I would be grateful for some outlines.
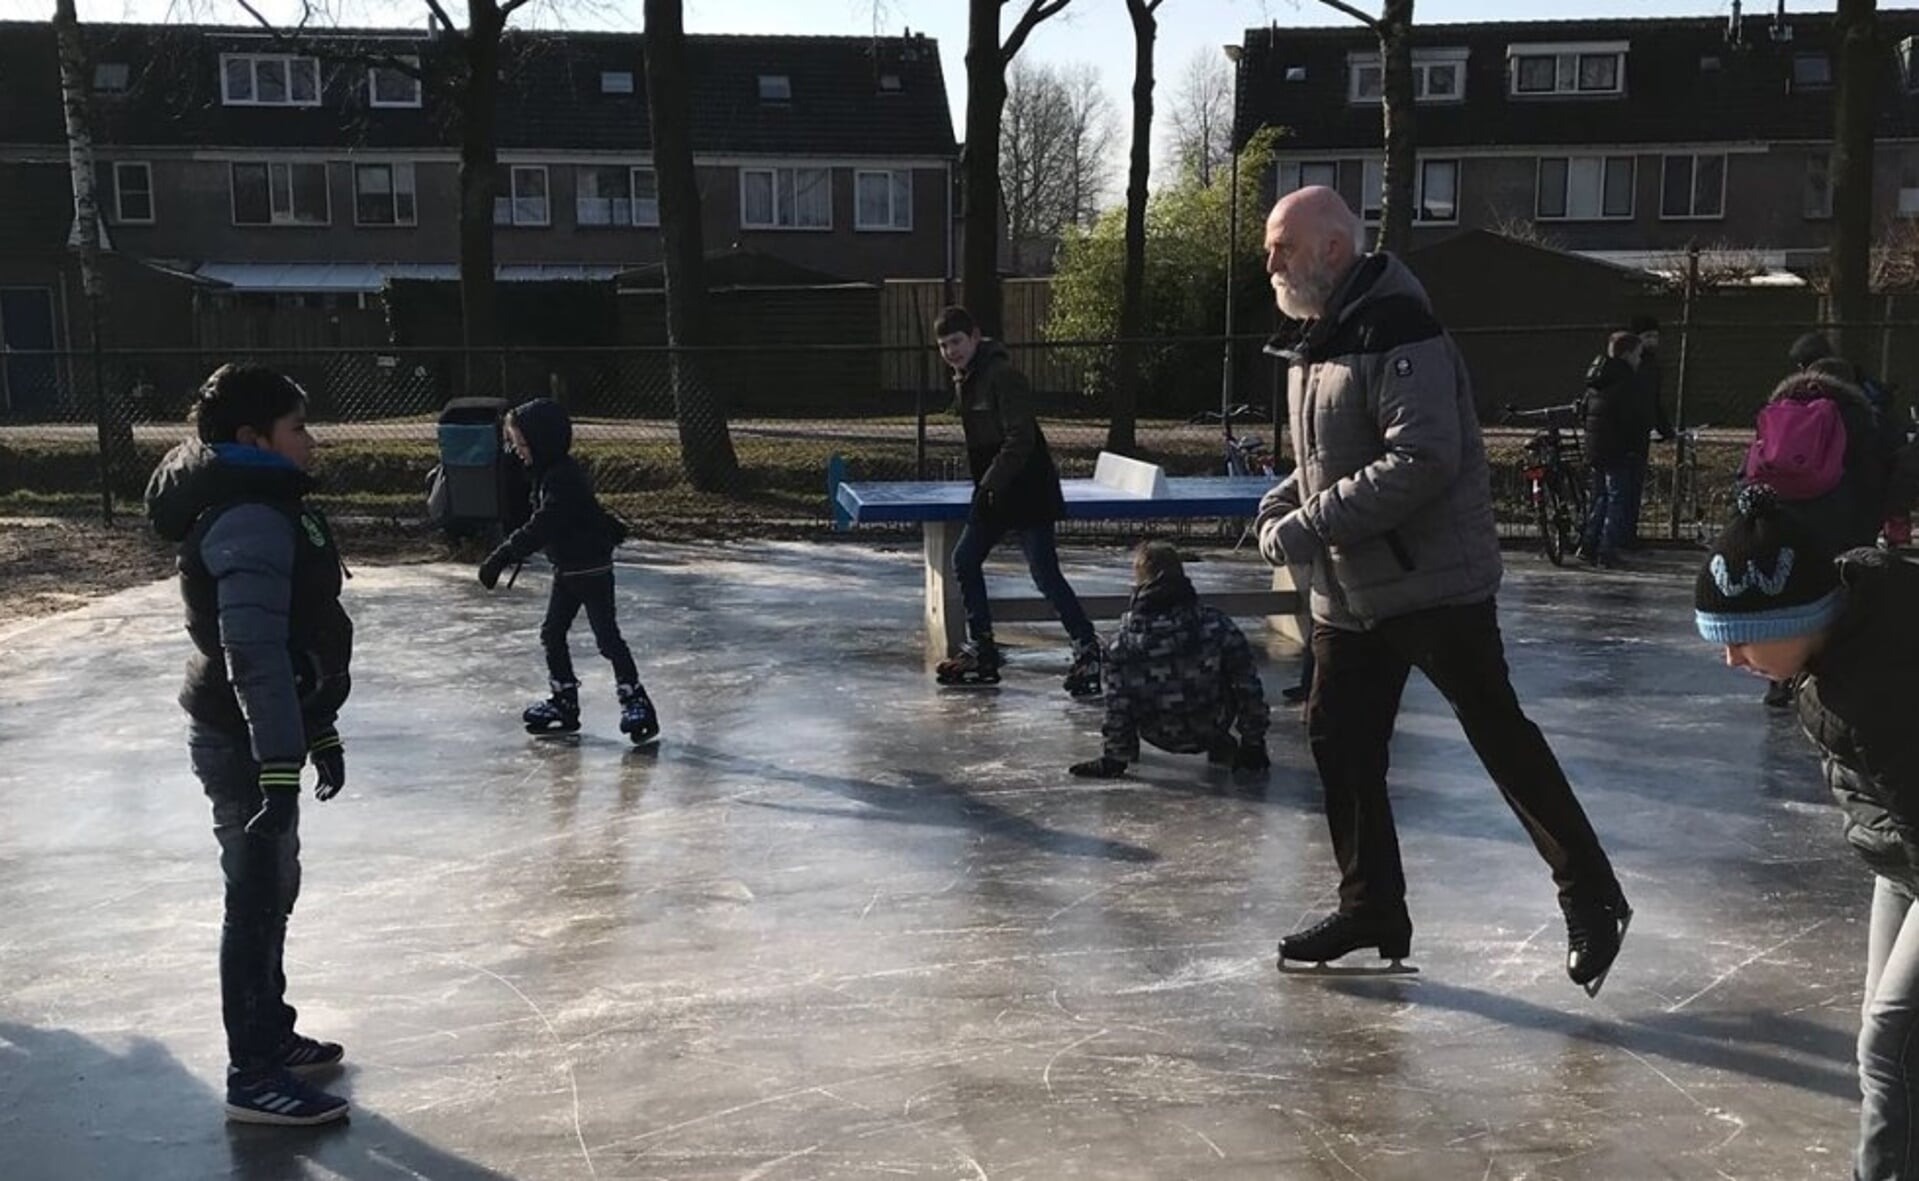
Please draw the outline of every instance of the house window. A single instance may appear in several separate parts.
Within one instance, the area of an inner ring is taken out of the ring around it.
[[[912,226],[911,193],[911,172],[907,170],[860,170],[855,172],[856,230],[910,230]]]
[[[1542,220],[1586,220],[1631,219],[1634,211],[1635,158],[1630,156],[1541,157],[1538,167],[1535,216]]]
[[[356,224],[364,226],[412,226],[417,224],[414,164],[408,163],[385,164],[356,164],[354,171]]]
[[[150,224],[155,220],[151,171],[150,165],[144,162],[114,162],[113,167],[113,178],[115,197],[114,220],[120,224]]]
[[[822,168],[742,168],[741,173],[741,225],[749,229],[825,229],[831,227],[830,170]]]
[[[241,54],[222,54],[221,59],[223,104],[231,106],[318,106],[320,102],[318,62],[316,58],[285,55]]]
[[[1459,161],[1450,159],[1419,160],[1415,172],[1414,221],[1424,223],[1449,223],[1457,220]],[[1363,221],[1376,224],[1382,217],[1385,187],[1383,158],[1365,159],[1362,166]]]
[[[1572,95],[1596,96],[1618,95],[1624,92],[1624,64],[1627,47],[1623,42],[1610,44],[1518,46],[1509,48],[1511,93],[1518,96]]]
[[[1826,219],[1832,217],[1832,190],[1829,153],[1817,152],[1807,158],[1806,179],[1803,203],[1803,215],[1808,219]]]
[[[759,75],[757,81],[760,101],[773,102],[789,102],[792,97],[790,75]]]
[[[95,65],[93,79],[93,92],[101,94],[124,94],[130,87],[130,68],[127,63],[113,62],[102,62]]]
[[[325,225],[331,223],[327,164],[317,162],[235,162],[230,167],[233,219],[236,225]]]
[[[1280,196],[1306,187],[1321,186],[1337,189],[1338,184],[1338,161],[1287,161],[1279,163],[1277,189]]]
[[[1825,54],[1797,54],[1792,61],[1792,90],[1829,90],[1833,83],[1830,58]]]
[[[1667,155],[1663,162],[1661,213],[1662,219],[1715,219],[1723,216],[1726,172],[1726,155],[1718,153],[1689,155]]]
[[[657,179],[652,169],[623,166],[582,166],[577,173],[576,219],[580,226],[655,226],[659,225],[658,212]]]
[[[499,226],[542,227],[550,225],[550,210],[548,198],[548,176],[546,166],[498,166],[496,173],[496,193],[494,207],[494,225]]]
[[[421,81],[417,74],[419,62],[417,57],[395,59],[410,68],[413,72],[390,65],[373,66],[369,71],[368,78],[370,106],[386,108],[421,108]]]
[[[882,73],[878,80],[878,88],[883,93],[899,93],[903,87],[901,75],[895,73]]]
[[[635,79],[632,71],[603,71],[600,76],[600,89],[603,94],[629,95],[635,93]]]
[[[1414,54],[1412,65],[1415,102],[1457,101],[1463,97],[1465,50],[1442,50]],[[1354,55],[1350,63],[1349,101],[1357,104],[1380,101],[1383,96],[1383,69],[1376,55]]]

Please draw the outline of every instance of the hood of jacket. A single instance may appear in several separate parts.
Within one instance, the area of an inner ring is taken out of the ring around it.
[[[511,412],[511,419],[526,441],[529,452],[529,466],[536,471],[542,471],[568,456],[572,438],[570,418],[564,408],[551,399],[539,398],[524,403]]]
[[[1163,574],[1135,588],[1130,606],[1133,612],[1143,615],[1164,614],[1180,608],[1197,604],[1197,594],[1189,579],[1183,575]]]
[[[1846,603],[1824,647],[1809,663],[1807,671],[1815,677],[1838,666],[1875,668],[1908,664],[1919,657],[1919,626],[1906,625],[1907,613],[1919,592],[1919,566],[1878,547],[1861,547],[1847,552],[1835,560]]]
[[[206,509],[237,501],[295,501],[315,487],[314,478],[277,453],[238,443],[211,445],[192,439],[170,450],[153,472],[145,494],[146,512],[158,535],[171,542],[183,541]]]
[[[1807,370],[1789,375],[1776,385],[1768,401],[1777,402],[1788,397],[1827,397],[1869,413],[1871,405],[1861,387],[1845,380],[1832,373]]]
[[[1619,357],[1603,356],[1595,359],[1586,376],[1586,384],[1588,388],[1604,392],[1610,392],[1616,389],[1629,387],[1635,383],[1638,374],[1631,364]]]

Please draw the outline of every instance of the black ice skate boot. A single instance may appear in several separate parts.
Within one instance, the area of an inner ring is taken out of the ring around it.
[[[550,698],[530,704],[523,712],[523,721],[528,734],[543,735],[574,733],[580,729],[578,693],[577,682],[550,681],[551,694]]]
[[[620,730],[629,736],[635,746],[643,745],[656,739],[661,731],[656,709],[641,685],[618,685],[617,691],[621,707]]]
[[[1102,674],[1103,652],[1098,639],[1083,642],[1074,642],[1073,661],[1064,679],[1064,689],[1075,698],[1099,697],[1102,692]]]
[[[1571,980],[1584,989],[1589,997],[1596,997],[1620,950],[1634,912],[1621,894],[1616,894],[1610,902],[1597,904],[1561,900],[1568,933],[1567,971]]]
[[[936,669],[936,680],[940,685],[949,686],[990,685],[1000,682],[1001,657],[991,633],[964,641],[957,654],[939,663]]]
[[[1320,970],[1345,974],[1391,974],[1416,972],[1402,963],[1410,952],[1411,924],[1407,916],[1381,918],[1345,912],[1334,912],[1305,929],[1283,938],[1279,945],[1279,967],[1282,972],[1302,970],[1288,964],[1313,964]],[[1382,967],[1326,967],[1331,962],[1365,947],[1375,949],[1388,964]]]

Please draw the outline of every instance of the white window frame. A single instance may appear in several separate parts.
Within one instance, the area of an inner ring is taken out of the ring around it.
[[[316,228],[332,225],[330,167],[326,161],[304,160],[266,160],[254,159],[229,161],[230,215],[234,226],[242,228]],[[265,222],[242,222],[238,220],[236,170],[240,167],[263,167],[267,168],[269,220]],[[294,191],[291,170],[296,167],[316,167],[322,169],[323,183],[321,187],[326,199],[326,207],[320,220],[299,220],[294,215]],[[287,212],[283,215],[273,208],[273,173],[275,169],[286,169]]]
[[[495,194],[494,217],[494,227],[543,228],[550,227],[552,223],[552,196],[550,171],[546,165],[500,163],[499,167],[507,169],[507,192]],[[542,175],[541,199],[545,214],[540,220],[520,219],[520,200],[534,200],[520,197],[518,182],[521,175],[535,173]]]
[[[855,230],[859,232],[911,232],[913,228],[913,175],[911,169],[856,169],[854,175],[854,192]],[[888,195],[888,221],[872,224],[862,219],[862,207],[860,188],[863,180],[874,177],[885,178]],[[902,181],[904,190],[903,203],[901,198]]]
[[[369,105],[374,108],[391,109],[420,109],[423,104],[423,83],[420,77],[391,67],[378,65],[369,67],[367,75],[367,89]],[[378,91],[378,79],[383,72],[405,80],[411,87],[411,100],[382,100]],[[417,71],[420,67],[419,58],[411,56],[404,56],[393,59],[407,64]]]
[[[222,104],[228,106],[279,107],[317,107],[321,105],[324,85],[317,57],[291,54],[224,53],[219,56],[220,81]],[[285,77],[286,97],[283,101],[265,101],[259,98],[259,72],[262,64],[280,63]],[[294,96],[293,76],[296,63],[305,63],[312,69],[313,93],[310,99],[299,99]],[[243,98],[235,97],[232,91],[229,64],[245,61],[248,69],[248,95]]]
[[[418,226],[417,172],[414,163],[395,161],[356,162],[352,167],[353,175],[354,223],[356,227],[385,229],[392,228],[409,228]],[[386,195],[393,210],[393,219],[388,221],[362,220],[360,212],[360,176],[363,169],[386,169],[388,174],[389,190]],[[403,219],[400,215],[399,198],[403,193],[411,199],[412,210],[410,216]]]
[[[1726,196],[1728,189],[1729,157],[1726,152],[1691,152],[1666,153],[1661,156],[1659,217],[1664,221],[1718,221],[1724,219],[1726,210]],[[1688,193],[1688,212],[1683,214],[1669,213],[1665,207],[1666,187],[1666,173],[1673,160],[1691,160]],[[1690,212],[1698,207],[1699,191],[1698,182],[1699,160],[1705,157],[1718,157],[1721,162],[1717,213],[1703,213]]]
[[[749,165],[739,169],[740,226],[744,230],[795,232],[819,232],[833,230],[832,168],[826,166],[808,165]],[[801,224],[797,222],[798,210],[794,210],[795,221],[791,224],[780,224],[783,188],[780,182],[781,174],[792,174],[793,202],[796,207],[800,172],[818,172],[823,174],[826,186],[825,221],[820,224]],[[747,186],[749,177],[762,174],[770,176],[772,218],[770,222],[753,222],[748,219]]]
[[[636,90],[636,80],[634,72],[630,70],[603,70],[600,74],[600,93],[604,95],[633,95]]]
[[[659,212],[659,192],[657,171],[650,165],[635,165],[629,169],[629,181],[632,193],[632,223],[635,227],[656,228],[660,225]],[[650,218],[642,220],[642,201],[639,195],[640,187],[640,178],[643,173],[652,178],[653,196],[651,200],[652,211]]]
[[[1535,162],[1534,193],[1534,220],[1553,222],[1630,222],[1636,218],[1638,156],[1625,153],[1565,153],[1537,157]],[[1575,160],[1600,160],[1599,212],[1593,216],[1574,216],[1571,189]],[[1541,173],[1547,160],[1566,160],[1567,171],[1564,214],[1550,215],[1542,212],[1539,203]],[[1604,210],[1606,187],[1606,173],[1614,161],[1627,161],[1629,170],[1628,190],[1630,197],[1628,212],[1621,214],[1607,214]]]
[[[1443,226],[1458,224],[1462,160],[1458,157],[1444,156],[1424,157],[1416,158],[1413,221],[1415,225]],[[1367,226],[1378,226],[1383,210],[1384,188],[1384,157],[1363,157],[1361,164],[1362,223]],[[1451,165],[1453,169],[1453,216],[1446,219],[1429,219],[1424,216],[1426,180],[1426,170],[1429,165]],[[1375,196],[1371,208],[1366,208],[1365,195],[1370,192]]]
[[[792,102],[792,89],[791,76],[787,74],[758,74],[756,83],[758,99],[763,102]]]
[[[1332,182],[1326,186],[1338,190],[1339,166],[1338,158],[1303,158],[1295,160],[1282,160],[1276,166],[1276,184],[1277,196],[1284,196],[1308,185],[1303,176],[1306,170],[1331,168],[1333,174]]]
[[[1414,95],[1416,103],[1456,103],[1464,101],[1466,69],[1470,51],[1465,49],[1414,50],[1412,66],[1414,77]],[[1369,105],[1383,102],[1383,66],[1378,53],[1355,53],[1348,56],[1348,102],[1353,105]],[[1455,69],[1456,86],[1452,94],[1434,96],[1430,90],[1431,69],[1436,66],[1449,66]],[[1362,92],[1360,81],[1362,69],[1380,69],[1382,93],[1378,95],[1367,95]]]
[[[623,165],[616,163],[582,163],[575,167],[576,225],[585,229],[658,228],[658,184],[656,171],[649,165]],[[623,170],[627,195],[623,198],[585,197],[583,177],[586,172],[594,169]],[[594,220],[582,212],[586,200],[625,202],[627,217],[623,220],[614,219],[615,207],[610,206],[607,220]],[[650,199],[651,213],[643,215],[643,202],[640,196],[642,174],[650,177],[653,195]]]
[[[150,163],[138,161],[113,161],[111,171],[114,189],[114,223],[128,225],[153,225],[156,219],[156,206],[151,167]],[[121,169],[137,169],[145,176],[145,190],[148,206],[147,215],[143,218],[129,217],[124,210],[123,194],[126,188],[121,179]]]
[[[1622,98],[1626,92],[1626,69],[1630,46],[1628,42],[1595,42],[1590,43],[1540,44],[1514,44],[1507,47],[1508,96],[1520,99],[1564,98]],[[1554,62],[1554,87],[1550,89],[1521,89],[1521,60],[1551,58]],[[1606,88],[1585,88],[1580,83],[1580,74],[1585,59],[1611,57],[1615,59],[1614,87]]]

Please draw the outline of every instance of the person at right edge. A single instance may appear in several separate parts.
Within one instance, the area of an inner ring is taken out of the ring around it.
[[[1797,719],[1822,758],[1824,777],[1844,816],[1844,839],[1874,873],[1857,1062],[1862,1101],[1853,1176],[1859,1181],[1892,1181],[1919,1173],[1919,915],[1912,907],[1919,894],[1919,728],[1913,725],[1913,703],[1919,699],[1919,567],[1874,547],[1853,548],[1836,557],[1830,538],[1793,513],[1768,484],[1749,484],[1738,493],[1738,511],[1695,576],[1696,625],[1703,639],[1722,648],[1726,664],[1794,685]]]
[[[1493,598],[1503,577],[1487,463],[1464,359],[1434,317],[1424,290],[1397,257],[1359,252],[1361,222],[1332,189],[1313,185],[1282,198],[1265,224],[1267,268],[1280,310],[1301,326],[1290,352],[1289,407],[1298,465],[1263,501],[1255,518],[1263,557],[1309,568],[1316,673],[1307,708],[1309,745],[1324,787],[1324,805],[1341,878],[1336,911],[1280,941],[1280,961],[1325,963],[1366,947],[1393,961],[1409,954],[1412,928],[1387,783],[1388,751],[1404,686],[1413,667],[1422,670],[1451,705],[1473,749],[1551,869],[1568,931],[1567,972],[1574,983],[1596,995],[1620,949],[1632,913],[1606,854],[1543,734],[1523,713],[1510,680]]]

